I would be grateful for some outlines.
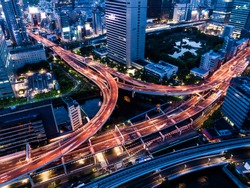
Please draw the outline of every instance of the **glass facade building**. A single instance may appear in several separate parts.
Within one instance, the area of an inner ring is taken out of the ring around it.
[[[13,97],[14,96],[12,88],[9,80],[7,71],[6,67],[8,54],[7,46],[4,35],[0,26],[0,99],[5,98]]]
[[[246,28],[248,31],[250,28],[249,18],[250,8],[250,0],[234,0],[230,18],[229,23],[229,24],[234,26],[234,32],[236,33],[240,33],[242,29]]]
[[[145,37],[146,20],[147,8],[147,0],[106,0],[106,21],[107,35],[108,53],[108,57],[114,60],[126,64],[129,68],[134,60],[144,59]]]
[[[24,21],[23,13],[22,12],[20,6],[20,2],[19,4],[18,0],[1,0],[1,2],[5,17],[6,21],[10,36],[14,44],[18,45],[22,45],[27,43],[28,41],[28,39],[25,26],[23,21]]]

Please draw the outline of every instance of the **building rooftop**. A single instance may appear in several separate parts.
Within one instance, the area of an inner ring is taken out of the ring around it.
[[[150,64],[150,62],[146,60],[135,60],[134,62],[142,66],[146,66],[146,65]]]
[[[40,102],[28,104],[27,105],[15,106],[13,107],[0,110],[0,126],[8,124],[12,122],[21,122],[25,119],[26,119],[32,118],[30,119],[37,118],[37,117],[42,120],[46,134],[48,138],[52,138],[58,135],[58,130],[54,115],[53,108],[51,101],[52,100],[46,100]]]
[[[34,108],[40,106],[48,105],[52,104],[51,101],[52,100],[46,100],[42,101],[34,103],[27,104],[18,106],[14,106],[7,108],[1,109],[0,112],[0,117],[4,116],[10,113],[16,112],[29,109]]]
[[[250,77],[248,76],[240,76],[242,77],[237,77],[232,79],[231,82],[231,86],[233,86],[239,90],[239,91],[250,99]]]
[[[77,106],[79,105],[77,101],[67,97],[64,97],[63,100],[67,105],[69,107],[74,105]]]
[[[171,71],[171,70],[179,67],[173,65],[160,60],[159,63],[156,64],[152,63],[149,64],[145,66],[145,68],[150,69],[153,71],[157,72],[161,74],[165,73],[166,72]]]
[[[243,38],[241,39],[236,41],[236,45],[239,45],[247,41],[249,39]]]
[[[215,59],[219,57],[221,55],[219,54],[218,53],[213,51],[212,49],[209,53],[211,59]]]
[[[207,71],[203,69],[195,67],[196,68],[191,69],[191,71],[196,72],[200,74],[205,74],[209,72],[210,71]]]
[[[9,53],[11,54],[15,54],[28,52],[35,51],[43,49],[43,46],[41,45],[31,45],[33,46],[19,47],[9,49]]]

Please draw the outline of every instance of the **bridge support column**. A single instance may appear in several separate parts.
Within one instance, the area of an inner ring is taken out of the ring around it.
[[[190,117],[191,123],[191,127],[193,124],[194,120],[191,118]]]
[[[90,120],[88,116],[86,116],[87,123],[88,122],[90,122]]]
[[[143,145],[144,150],[145,149],[147,149],[147,147],[145,143],[142,139],[141,137],[140,139]]]
[[[117,125],[115,125],[115,130],[117,130],[121,136],[122,140],[123,145],[125,142],[124,136],[122,134],[119,129]]]
[[[123,146],[129,157],[131,157],[131,155],[127,149],[125,145],[123,145]]]
[[[133,99],[135,95],[135,91],[132,91],[132,97]]]
[[[163,142],[165,141],[165,137],[160,131],[159,133],[162,138]]]
[[[31,186],[34,187],[34,185],[35,185],[33,180],[30,175],[30,173],[28,176]]]
[[[94,163],[95,166],[97,163],[96,155],[93,155]]]
[[[141,137],[141,134],[136,127],[133,127],[133,129],[137,132],[135,133],[139,136],[137,137]]]
[[[198,93],[195,93],[203,100],[205,100],[203,96]]]
[[[160,106],[159,109],[162,114],[166,114],[165,113],[161,108]]]
[[[90,150],[91,154],[95,154],[95,152],[90,139],[88,139],[90,147]]]
[[[123,143],[118,139],[116,134],[115,131],[112,131],[113,136],[114,134],[115,139],[119,145]]]
[[[182,130],[177,127],[179,126],[175,126],[175,128],[179,131],[179,135],[182,135]]]
[[[65,163],[64,157],[61,157],[62,164],[64,169],[64,173],[67,174],[68,174],[67,171],[67,169]]]
[[[30,143],[26,143],[26,160],[28,163],[31,159],[31,148],[29,144]]]
[[[132,127],[133,125],[133,123],[129,120],[128,119],[128,124],[129,122]]]

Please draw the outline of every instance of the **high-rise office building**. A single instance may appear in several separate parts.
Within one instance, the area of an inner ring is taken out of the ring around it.
[[[233,78],[227,91],[227,93],[224,102],[222,106],[222,112],[225,117],[225,118],[231,125],[235,126],[240,129],[244,126],[249,126],[250,124],[250,77],[245,77],[241,77]]]
[[[223,38],[227,36],[228,37],[230,38],[233,32],[234,28],[234,26],[230,25],[224,25],[224,29],[222,34],[221,37],[223,37]]]
[[[114,60],[126,64],[129,68],[134,60],[144,59],[145,37],[146,20],[147,6],[147,0],[106,0],[106,21],[107,35],[108,53],[108,57]]]
[[[18,0],[1,0],[1,2],[5,17],[10,36],[14,44],[15,43],[17,45],[22,45],[27,43],[28,41],[28,39],[24,22],[23,23],[24,19],[23,14],[20,7],[20,2],[19,4]]]
[[[229,22],[229,18],[231,13],[232,7],[232,0],[217,0],[215,3],[213,11],[212,21],[218,23],[225,24]]]
[[[71,40],[71,30],[69,22],[69,18],[68,14],[64,13],[60,13],[60,12],[55,16],[57,16],[58,24],[58,26],[61,31],[62,39],[67,40]]]
[[[103,33],[102,18],[102,14],[103,14],[98,7],[95,7],[92,12],[92,20],[93,30],[96,35],[104,34]]]
[[[245,28],[245,29],[250,30],[250,17],[249,19],[250,11],[250,1],[248,0],[234,0],[230,18],[229,23],[229,24],[234,26],[234,32],[240,34],[241,30]]]
[[[5,98],[9,98],[14,96],[13,92],[8,76],[6,66],[8,54],[7,46],[4,35],[0,26],[0,99]]]
[[[174,7],[173,21],[177,22],[182,21],[186,21],[188,12],[188,4],[175,4]]]

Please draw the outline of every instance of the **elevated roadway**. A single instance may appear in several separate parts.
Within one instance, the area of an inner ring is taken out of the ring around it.
[[[194,94],[210,90],[229,80],[233,76],[227,74],[230,70],[232,66],[238,66],[236,65],[245,59],[250,53],[250,49],[248,48],[238,53],[238,55],[234,57],[230,60],[224,64],[216,71],[215,71],[211,77],[202,83],[198,85],[174,86],[159,85],[157,84],[149,83],[134,79],[111,68],[107,66],[103,65],[91,60],[65,50],[63,52],[75,59],[76,59],[89,66],[93,66],[94,65],[99,67],[103,70],[105,70],[110,73],[113,77],[117,78],[117,83],[119,88],[133,92],[151,95],[166,95],[170,96],[179,95],[187,95]]]
[[[69,52],[58,46],[51,44],[51,42],[39,36],[30,33],[30,35],[49,46],[53,46],[52,49],[59,55],[73,68],[97,84],[103,93],[103,102],[101,108],[95,117],[83,128],[79,129],[69,137],[44,147],[44,154],[25,164],[15,169],[0,175],[0,183],[2,184],[14,179],[19,176],[26,174],[44,166],[49,163],[63,156],[77,147],[97,132],[106,121],[112,112],[116,103],[118,95],[117,86],[115,81],[108,72],[102,68],[105,67],[94,62],[87,62],[85,58],[81,57]],[[209,97],[209,99],[204,101],[203,105],[193,106],[186,111],[176,114],[170,118],[166,117],[161,120],[152,119],[147,122],[139,128],[140,132],[138,135],[138,128],[135,130],[132,129],[133,134],[130,134],[131,130],[126,130],[118,140],[124,143],[158,131],[166,127],[185,120],[207,108],[220,97],[222,93],[215,93]],[[227,88],[229,81],[236,73],[236,71],[230,71],[230,65],[227,63],[221,67],[221,69],[215,75],[218,79],[222,76],[221,83],[225,83],[223,90]],[[237,60],[233,59],[235,65],[244,67],[247,65],[242,60],[249,54],[248,50],[242,52]],[[160,86],[153,84],[148,84],[149,86],[141,87],[145,89],[152,89],[157,92],[160,88],[169,86]],[[179,91],[181,93],[187,88],[180,86]],[[88,67],[79,64],[79,61],[88,66]],[[138,81],[139,85],[146,84],[142,82]],[[133,80],[133,84],[138,85],[134,83],[137,80]],[[115,147],[111,145],[107,148]],[[147,130],[145,128],[144,128],[146,124]],[[153,88],[158,86],[159,88]],[[194,88],[195,86],[189,86]],[[142,129],[145,129],[143,133]]]
[[[105,188],[107,187],[112,188],[116,187],[141,176],[168,166],[174,165],[185,161],[205,156],[219,153],[231,149],[235,149],[237,148],[250,146],[250,138],[246,137],[244,138],[234,139],[226,141],[216,143],[212,143],[189,148],[178,151],[159,157],[150,160],[127,168],[119,171],[108,176],[100,179],[94,182],[85,185],[83,184],[76,187],[81,188],[81,187],[88,188]]]
[[[115,107],[118,97],[118,89],[117,85],[115,81],[111,75],[105,71],[100,71],[98,67],[90,69],[86,67],[79,66],[76,61],[71,59],[63,54],[61,56],[71,67],[85,76],[95,83],[100,89],[103,95],[103,102],[101,108],[93,119],[85,125],[74,132],[69,136],[61,140],[48,145],[44,147],[43,154],[25,164],[22,165],[17,168],[10,171],[4,173],[0,175],[0,185],[2,185],[9,181],[14,180],[21,175],[24,175],[44,166],[49,163],[61,157],[74,149],[80,145],[84,142],[90,137],[94,135],[104,124],[107,120]],[[60,47],[54,46],[53,48],[58,54],[60,50],[61,51]],[[50,41],[47,45],[53,46]]]

